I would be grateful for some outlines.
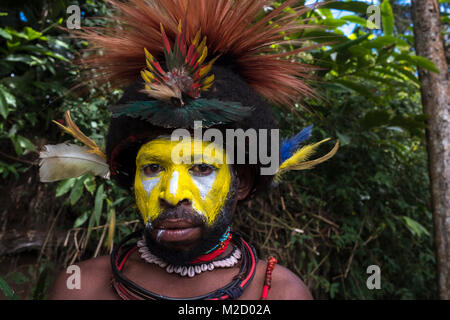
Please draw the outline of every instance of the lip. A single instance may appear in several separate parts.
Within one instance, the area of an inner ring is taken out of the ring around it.
[[[160,222],[154,229],[152,233],[154,238],[159,242],[190,242],[198,238],[201,232],[200,227],[187,220],[181,219],[167,219]]]
[[[197,226],[193,223],[187,220],[183,219],[165,219],[155,226],[156,229],[183,229],[196,227]]]

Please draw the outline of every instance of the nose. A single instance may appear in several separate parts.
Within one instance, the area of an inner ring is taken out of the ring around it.
[[[164,210],[170,209],[175,207],[177,205],[189,206],[192,204],[190,200],[186,199],[182,199],[180,202],[175,205],[174,205],[171,203],[162,198],[159,199],[160,207],[163,211]]]
[[[182,172],[178,171],[174,171],[166,183],[164,187],[161,191],[159,197],[161,204],[167,206],[175,206],[180,203],[191,203],[192,199],[192,193],[189,188],[189,184],[188,182],[189,176]]]

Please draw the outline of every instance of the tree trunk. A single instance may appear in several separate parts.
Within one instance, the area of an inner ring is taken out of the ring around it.
[[[427,142],[429,169],[431,184],[431,195],[433,211],[434,231],[439,294],[441,299],[450,300],[450,111],[450,92],[448,74],[448,68],[445,56],[443,39],[441,33],[440,14],[438,0],[412,0],[412,16],[414,24],[415,46],[416,54],[433,61],[440,73],[438,74],[419,68],[419,77],[422,85],[421,89],[423,109],[428,118],[427,123]]]

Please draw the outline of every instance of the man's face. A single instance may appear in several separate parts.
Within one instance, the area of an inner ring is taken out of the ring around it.
[[[223,149],[208,142],[192,140],[177,142],[162,138],[151,141],[141,147],[138,153],[136,161],[135,192],[137,205],[147,226],[151,226],[149,234],[155,244],[171,248],[182,249],[192,247],[207,246],[221,236],[229,221],[235,202],[235,192],[231,192],[233,176],[229,166],[226,162],[226,155]],[[202,246],[199,242],[204,242]]]

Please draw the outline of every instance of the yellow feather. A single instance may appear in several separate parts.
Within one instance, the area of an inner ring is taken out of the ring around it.
[[[213,59],[206,65],[201,68],[199,72],[199,74],[200,78],[204,77],[210,71],[212,66],[216,60],[221,56],[219,55]]]
[[[209,77],[205,78],[205,79],[202,83],[202,87],[207,87],[205,86],[211,85],[214,80],[214,74],[210,75]]]
[[[198,64],[202,64],[205,59],[206,59],[208,52],[208,50],[206,46],[203,49],[202,55],[201,56],[198,60]]]
[[[106,159],[106,156],[104,152],[98,147],[96,143],[85,135],[77,126],[73,121],[71,118],[69,109],[67,110],[65,114],[65,121],[67,126],[65,126],[56,121],[53,120],[54,124],[55,123],[62,129],[66,132],[70,134],[88,147],[90,148],[89,152],[97,155],[103,158],[104,159]]]
[[[141,76],[143,80],[147,83],[151,83],[151,81],[144,71],[141,71]]]
[[[145,48],[144,49],[145,55],[148,61],[149,60],[151,62],[155,61],[154,60],[154,59],[151,53]]]
[[[201,29],[199,29],[193,41],[192,42],[192,46],[193,44],[196,48],[201,35]]]
[[[197,48],[197,52],[198,54],[202,54],[205,46],[206,46],[206,43],[207,37],[205,36],[200,44]]]
[[[331,140],[328,138],[317,143],[305,146],[299,150],[292,156],[283,162],[277,172],[275,176],[275,180],[278,181],[280,180],[280,176],[284,173],[291,170],[304,170],[313,168],[316,165],[325,161],[329,159],[335,155],[339,147],[339,141],[337,141],[335,145],[331,151],[325,155],[319,158],[309,161],[305,161],[312,155],[313,155],[319,145],[325,142]]]

